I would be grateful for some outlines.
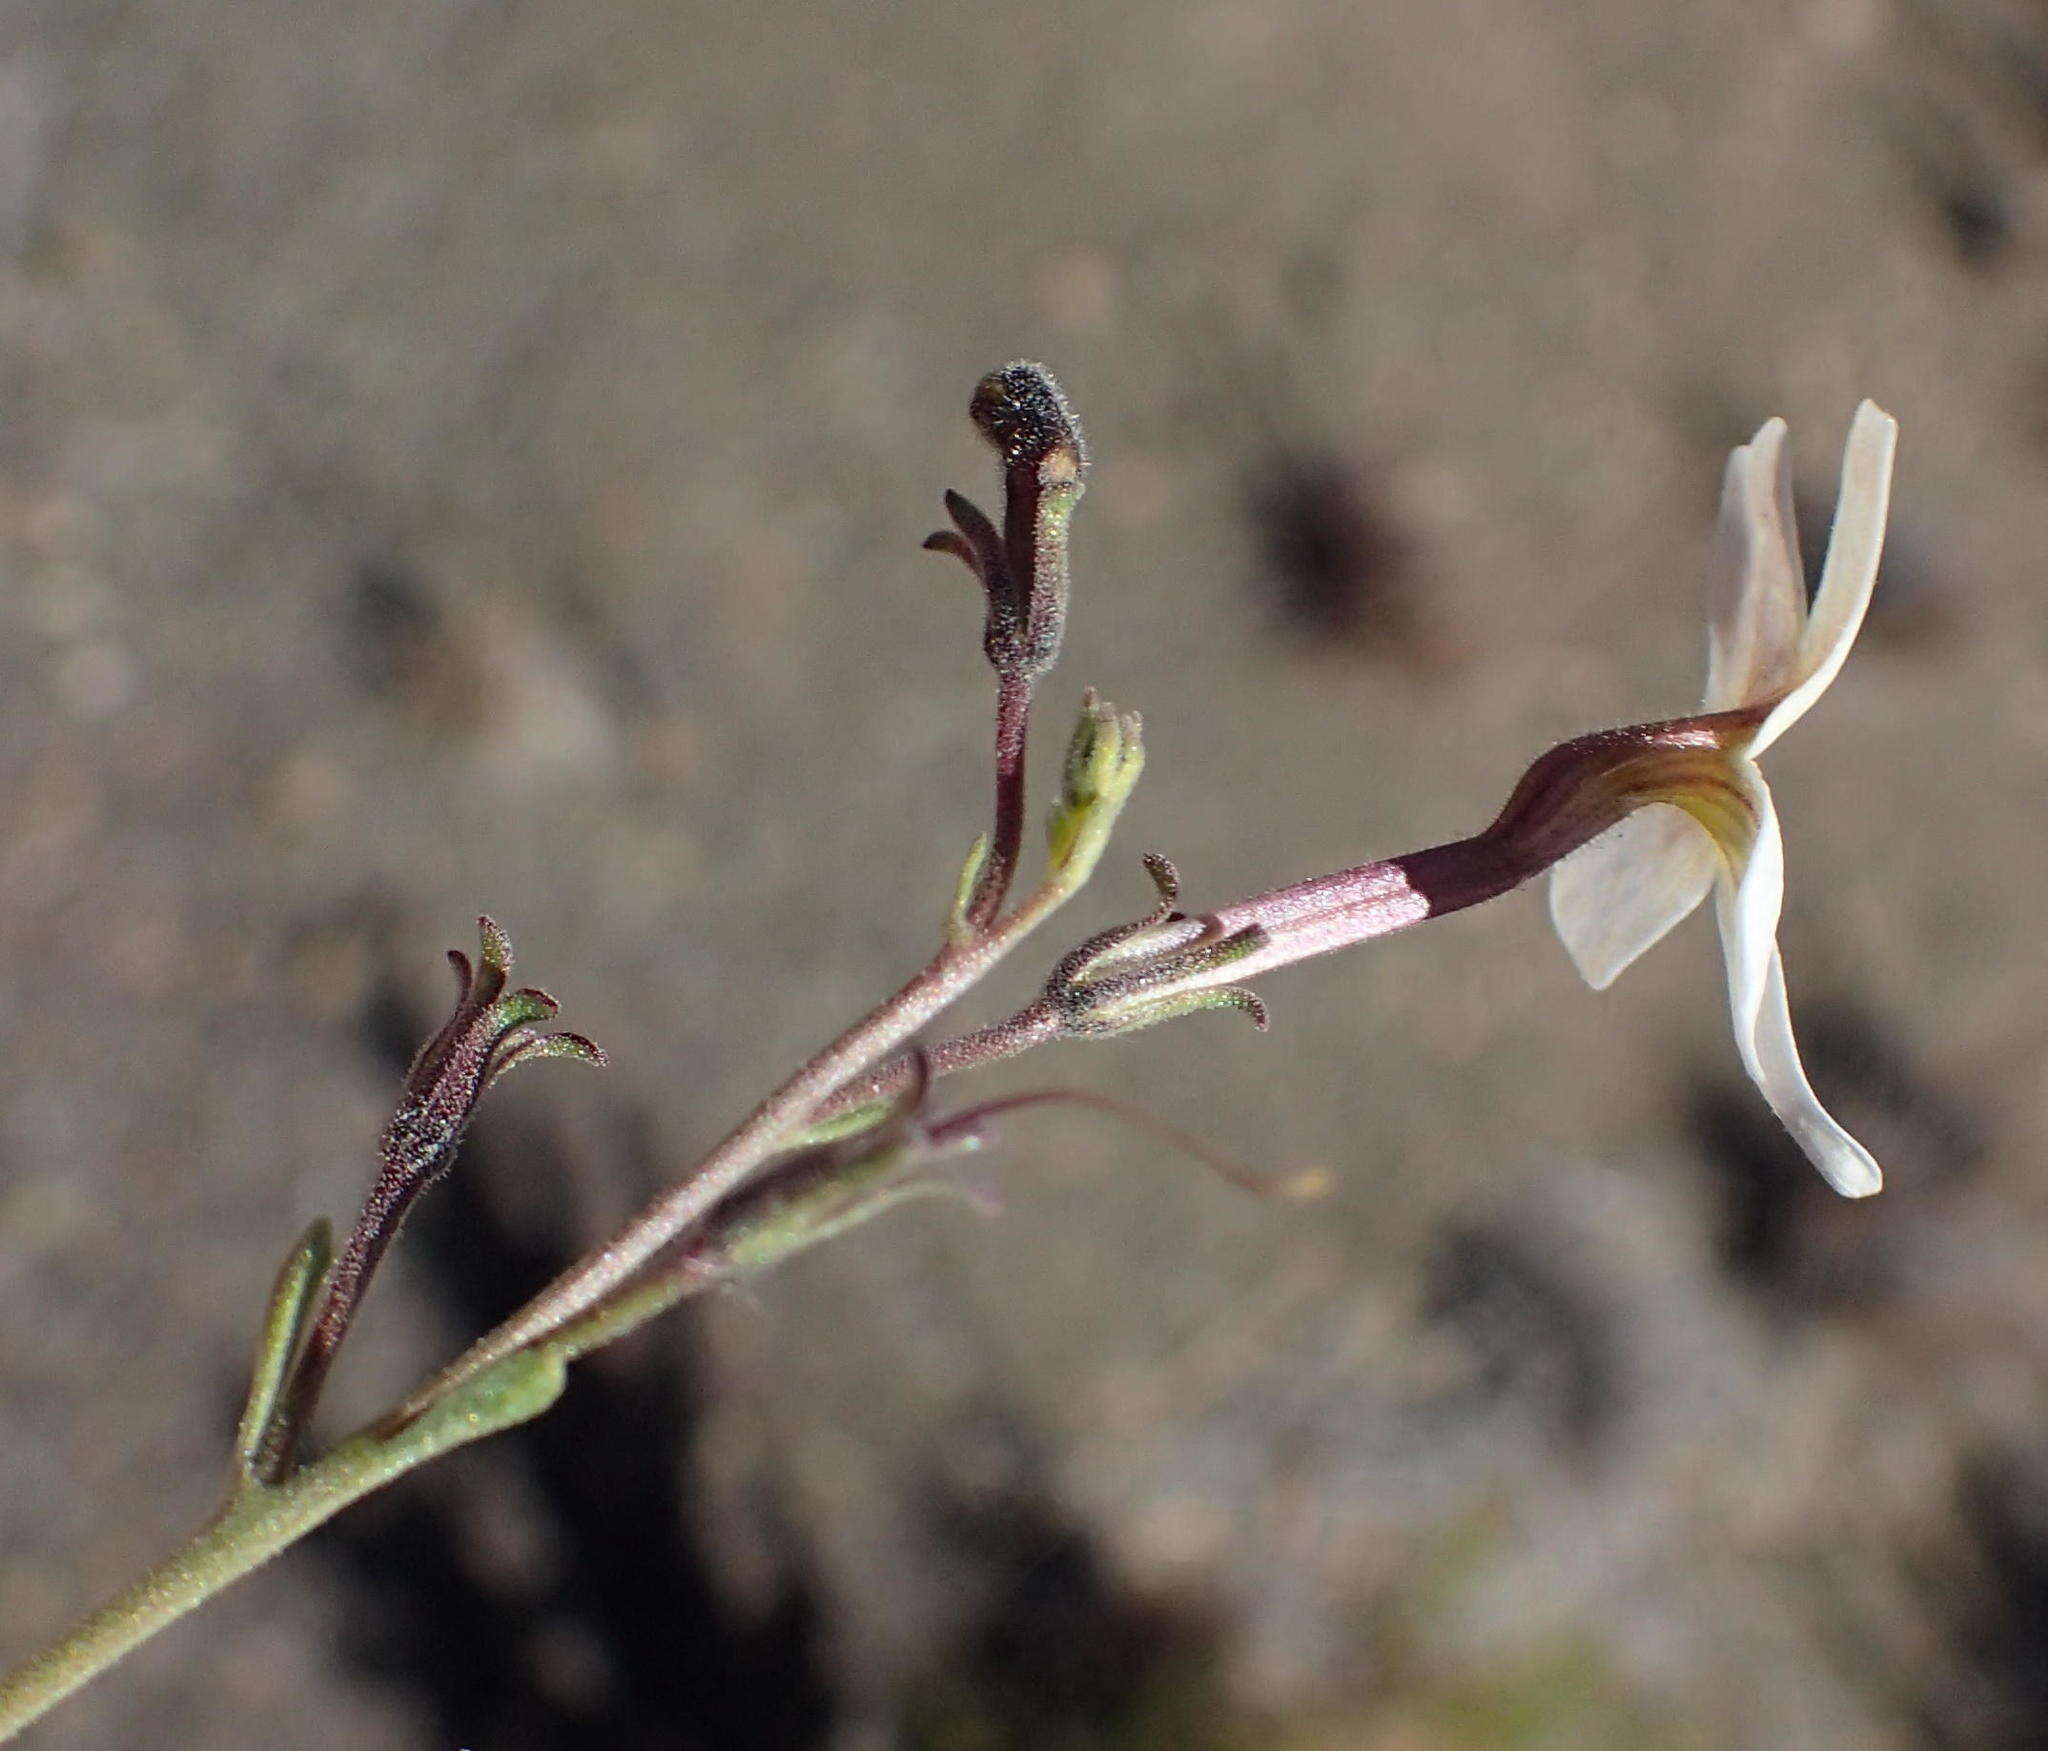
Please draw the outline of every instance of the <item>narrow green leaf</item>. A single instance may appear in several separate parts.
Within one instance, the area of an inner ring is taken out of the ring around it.
[[[280,1268],[268,1302],[248,1395],[235,1440],[236,1486],[253,1482],[270,1424],[280,1402],[308,1320],[332,1262],[332,1235],[329,1221],[322,1216],[310,1224]]]
[[[985,833],[977,836],[964,864],[947,922],[947,938],[956,946],[964,945],[974,937],[974,928],[968,921],[969,910],[987,862],[990,848],[989,836]]]

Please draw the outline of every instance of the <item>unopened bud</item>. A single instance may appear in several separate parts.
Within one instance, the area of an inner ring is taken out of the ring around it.
[[[1060,388],[1044,366],[1019,360],[990,373],[977,384],[970,405],[970,417],[1001,453],[1006,469],[1029,468],[1053,478],[1078,478],[1086,466],[1085,444],[1078,424]]]
[[[1072,890],[1086,883],[1106,846],[1117,819],[1143,771],[1142,723],[1137,713],[1120,713],[1090,690],[1085,694],[1065,761],[1061,793],[1048,821],[1048,867],[1052,878]]]
[[[951,492],[945,501],[956,528],[933,535],[924,545],[962,559],[980,580],[989,602],[983,647],[994,669],[1007,680],[1028,681],[1053,666],[1062,640],[1069,587],[1068,524],[1082,491],[1087,459],[1080,428],[1056,383],[1042,366],[1018,361],[991,373],[976,386],[969,414],[998,452],[1004,468],[1005,513],[1001,532],[969,501]]]

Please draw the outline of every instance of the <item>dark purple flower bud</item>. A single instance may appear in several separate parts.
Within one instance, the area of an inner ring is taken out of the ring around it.
[[[960,558],[978,577],[989,603],[983,646],[991,665],[1007,680],[1026,681],[1052,667],[1061,645],[1068,594],[1068,524],[1082,491],[1087,459],[1080,428],[1056,383],[1043,366],[1019,361],[991,373],[976,386],[969,414],[1002,457],[1006,507],[1001,531],[973,504],[957,493],[947,493],[946,505],[956,529],[933,534],[924,545]]]
[[[456,949],[448,952],[458,981],[457,1003],[447,1022],[419,1049],[406,1075],[398,1104],[379,1144],[380,1170],[343,1250],[327,1278],[322,1305],[264,1441],[259,1470],[272,1480],[289,1468],[327,1375],[371,1278],[418,1196],[447,1168],[485,1090],[512,1065],[541,1057],[573,1057],[600,1067],[607,1061],[601,1049],[583,1035],[538,1031],[560,1008],[554,999],[537,988],[507,989],[514,956],[507,935],[490,917],[481,917],[478,962]]]

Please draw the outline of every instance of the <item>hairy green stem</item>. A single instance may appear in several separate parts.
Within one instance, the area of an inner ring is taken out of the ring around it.
[[[224,1506],[190,1541],[69,1632],[0,1680],[0,1742],[10,1739],[130,1651],[360,1498],[444,1453],[530,1419],[553,1405],[565,1382],[566,1360],[561,1354],[539,1349],[508,1357],[457,1387],[394,1435],[366,1430],[274,1486],[240,1475]]]
[[[318,1459],[273,1481],[260,1474],[265,1438],[329,1255],[324,1223],[309,1231],[286,1263],[275,1288],[237,1449],[233,1486],[224,1507],[186,1543],[69,1632],[0,1679],[0,1743],[11,1738],[128,1653],[364,1496],[448,1451],[538,1416],[560,1396],[569,1362],[615,1340],[727,1273],[681,1268],[647,1274],[645,1268],[669,1243],[688,1231],[765,1163],[801,1141],[819,1106],[843,1084],[867,1070],[972,987],[1085,882],[1095,860],[1089,855],[1058,871],[996,925],[964,943],[950,943],[913,979],[805,1065],[762,1104],[679,1185],[660,1197],[608,1245],[579,1263],[394,1412]]]

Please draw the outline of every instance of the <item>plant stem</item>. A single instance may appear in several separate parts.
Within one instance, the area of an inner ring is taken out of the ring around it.
[[[927,1073],[933,1080],[1000,1062],[1063,1037],[1057,1013],[1048,1002],[1039,998],[1010,1017],[923,1049]],[[843,1086],[816,1110],[814,1122],[825,1123],[872,1104],[902,1096],[911,1086],[917,1074],[914,1053],[899,1053]]]
[[[259,1474],[262,1425],[271,1423],[282,1374],[264,1388],[238,1450],[236,1484],[223,1508],[185,1544],[50,1646],[0,1679],[0,1742],[11,1738],[133,1649],[351,1504],[432,1458],[541,1414],[561,1392],[568,1362],[623,1335],[719,1278],[720,1273],[679,1267],[645,1276],[644,1267],[771,1158],[799,1142],[821,1104],[965,993],[1076,891],[1089,873],[1085,862],[1048,879],[1004,919],[963,942],[947,944],[916,976],[818,1054],[755,1109],[683,1182],[658,1198],[611,1242],[581,1261],[392,1413],[315,1461],[273,1480]],[[318,1272],[306,1265],[280,1286],[289,1319],[274,1343],[280,1371],[291,1359],[290,1337],[308,1310]],[[1037,1042],[1019,1037],[1009,1051]]]
[[[1048,881],[982,936],[945,947],[913,978],[820,1052],[760,1104],[678,1184],[661,1194],[608,1243],[587,1255],[420,1389],[394,1415],[398,1424],[420,1414],[451,1388],[563,1327],[623,1287],[666,1246],[696,1223],[770,1158],[793,1145],[831,1096],[972,988],[1067,898],[1074,884]]]
[[[137,1579],[125,1591],[0,1681],[0,1741],[8,1740],[130,1651],[357,1500],[441,1454],[537,1416],[552,1404],[565,1383],[565,1357],[542,1350],[510,1357],[456,1389],[395,1435],[366,1430],[276,1485],[243,1480],[217,1514],[180,1549]]]

